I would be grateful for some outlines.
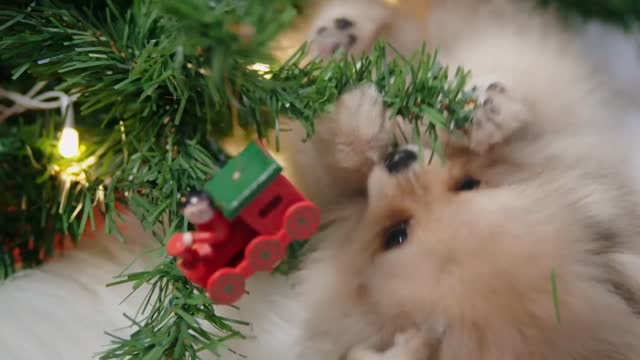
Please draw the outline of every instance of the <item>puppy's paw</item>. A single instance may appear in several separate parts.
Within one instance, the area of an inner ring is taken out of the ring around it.
[[[393,140],[393,129],[394,121],[389,120],[383,104],[383,99],[381,95],[373,84],[366,84],[355,88],[342,95],[335,104],[332,112],[326,117],[318,120],[318,138],[323,140],[318,150],[330,156],[339,167],[347,169],[367,168],[372,163],[380,160],[390,147]]]
[[[358,36],[355,30],[356,23],[354,19],[347,17],[336,17],[326,23],[322,23],[318,25],[311,39],[312,51],[322,58],[326,59],[332,56],[337,50],[342,48],[348,51],[355,47],[358,42]]]
[[[319,13],[315,20],[308,38],[310,45],[311,55],[326,59],[332,56],[338,49],[342,49],[351,54],[358,56],[367,51],[384,30],[387,25],[390,15],[390,9],[381,2],[374,2],[365,0],[347,2],[341,1],[330,2]]]
[[[524,125],[529,118],[529,112],[524,103],[519,99],[512,95],[504,85],[495,82],[481,89],[475,88],[481,106],[476,111],[472,123],[465,131],[469,148],[473,151],[481,153],[487,151],[490,147],[503,141]]]

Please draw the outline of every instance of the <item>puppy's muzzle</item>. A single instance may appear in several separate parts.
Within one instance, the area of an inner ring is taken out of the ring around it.
[[[416,161],[418,157],[416,153],[412,150],[404,148],[405,149],[398,149],[391,152],[385,157],[384,162],[385,167],[390,174],[394,174],[399,173],[407,169]]]

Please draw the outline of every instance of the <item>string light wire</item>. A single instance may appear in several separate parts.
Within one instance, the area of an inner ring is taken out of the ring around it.
[[[25,95],[0,88],[0,99],[5,98],[11,100],[14,104],[8,107],[0,104],[0,123],[12,116],[20,114],[28,110],[47,110],[59,108],[64,121],[64,125],[58,146],[58,150],[61,155],[66,158],[70,158],[79,155],[79,135],[75,127],[73,102],[77,100],[80,95],[79,93],[68,95],[61,91],[53,90],[37,95],[36,94],[46,86],[46,82],[37,82]]]

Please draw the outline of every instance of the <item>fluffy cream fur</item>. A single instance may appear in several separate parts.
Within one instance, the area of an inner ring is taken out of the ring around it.
[[[462,141],[450,141],[445,148],[446,162],[416,163],[402,173],[390,174],[381,161],[391,149],[392,127],[384,125],[386,117],[381,98],[370,85],[357,88],[341,98],[332,113],[317,121],[317,133],[310,143],[302,145],[295,136],[289,145],[295,172],[332,225],[314,241],[317,249],[301,275],[301,297],[308,310],[298,355],[299,359],[489,359],[634,359],[640,357],[640,291],[636,280],[640,251],[637,196],[627,164],[620,160],[629,150],[616,144],[617,131],[611,123],[625,114],[610,96],[609,83],[598,77],[568,34],[563,33],[550,16],[534,17],[505,1],[431,1],[428,19],[410,32],[410,20],[377,10],[372,1],[329,5],[330,19],[344,9],[351,24],[345,28],[321,15],[313,34],[320,56],[327,56],[326,47],[366,52],[375,37],[384,36],[406,54],[420,46],[422,40],[440,49],[441,58],[448,66],[472,69],[472,79],[486,100]],[[382,243],[390,226],[408,221],[408,241],[400,247],[385,252]],[[561,323],[555,319],[551,280],[552,271],[557,274]],[[470,176],[481,181],[480,187],[467,192],[456,191],[456,184]]]

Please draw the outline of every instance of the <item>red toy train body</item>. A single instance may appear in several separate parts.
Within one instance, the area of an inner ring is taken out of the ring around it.
[[[167,251],[172,256],[178,257],[177,265],[189,280],[207,289],[208,295],[214,304],[233,304],[245,293],[245,280],[258,271],[271,271],[284,259],[288,245],[295,240],[307,240],[317,229],[320,222],[320,216],[318,208],[304,197],[283,175],[279,174],[279,167],[277,173],[265,181],[264,171],[254,172],[256,181],[250,181],[258,186],[240,189],[239,193],[246,204],[242,203],[236,214],[226,215],[217,206],[215,197],[204,193],[192,194],[186,198],[183,211],[189,220],[196,225],[196,231],[172,235],[167,245]],[[239,177],[238,164],[227,164],[223,170],[231,166],[232,170],[230,178]],[[252,162],[246,162],[243,167],[251,166]],[[250,192],[246,198],[248,188]]]

